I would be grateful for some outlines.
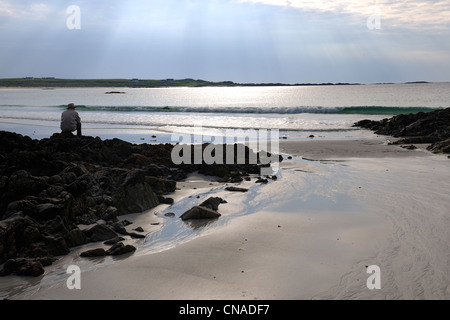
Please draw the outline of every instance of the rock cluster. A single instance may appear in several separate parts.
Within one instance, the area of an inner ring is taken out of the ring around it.
[[[240,181],[250,173],[259,172],[259,165],[250,163],[238,164],[184,164],[174,165],[171,158],[171,153],[174,146],[170,144],[149,145],[145,144],[136,145],[118,139],[102,140],[97,137],[76,137],[71,134],[55,134],[46,139],[34,140],[28,137],[8,132],[0,131],[0,267],[0,275],[16,274],[37,276],[43,273],[43,267],[52,263],[56,257],[70,252],[70,248],[92,242],[109,240],[120,234],[143,238],[143,234],[126,232],[123,222],[119,221],[118,216],[130,213],[139,213],[154,207],[161,203],[173,203],[172,199],[165,196],[175,191],[177,182],[187,177],[188,173],[196,171],[209,175],[218,176],[224,181]],[[105,222],[83,231],[77,226],[93,224],[100,220]],[[115,252],[127,251],[132,248],[119,246]],[[252,152],[246,147],[247,154]]]
[[[401,114],[388,119],[387,118],[380,121],[366,120],[361,120],[353,125],[375,131],[376,134],[389,135],[400,139],[394,144],[401,144],[424,143],[430,144],[428,150],[437,153],[450,153],[450,107],[429,112],[421,112],[414,114]]]

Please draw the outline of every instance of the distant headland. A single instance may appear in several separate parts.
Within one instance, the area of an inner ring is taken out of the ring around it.
[[[359,83],[299,83],[295,84],[277,83],[238,83],[231,81],[221,81],[217,82],[201,80],[197,80],[189,78],[183,79],[161,79],[163,80],[135,79],[62,79],[50,77],[39,78],[31,77],[17,78],[0,79],[0,87],[54,88],[67,87],[78,87],[82,88],[91,87],[116,87],[139,88],[153,88],[176,87],[226,87],[257,86],[313,86],[336,85],[359,85]]]
[[[52,77],[23,77],[21,78],[8,78],[0,79],[0,87],[14,87],[37,88],[75,88],[102,87],[144,88],[184,87],[245,87],[268,86],[328,86],[351,85],[362,85],[362,83],[308,83],[297,83],[293,84],[281,83],[238,83],[231,81],[209,81],[198,79],[193,79],[189,78],[183,79],[163,79],[157,80],[153,79],[140,79],[136,78],[132,79],[63,79]],[[416,81],[412,82],[405,82],[405,84],[409,84],[430,83],[426,81]],[[389,84],[387,83],[374,83],[377,84]]]

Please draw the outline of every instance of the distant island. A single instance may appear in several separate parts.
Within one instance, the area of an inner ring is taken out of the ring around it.
[[[299,83],[295,84],[275,83],[237,83],[230,81],[225,81],[215,82],[202,80],[186,79],[165,79],[159,80],[137,79],[61,79],[50,77],[41,78],[29,77],[23,78],[16,78],[0,79],[0,87],[52,88],[64,88],[77,87],[81,88],[92,87],[111,87],[142,88],[184,87],[225,87],[258,86],[313,86],[336,85],[359,85],[359,83]]]

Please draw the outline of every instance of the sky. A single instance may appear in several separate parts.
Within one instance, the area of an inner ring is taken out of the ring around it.
[[[339,82],[364,83],[422,81],[450,81],[450,1],[416,0],[233,0],[57,0],[36,1],[20,0],[0,0],[0,78],[27,77],[47,77],[89,79],[109,78],[174,79],[190,78],[210,81],[307,83]]]

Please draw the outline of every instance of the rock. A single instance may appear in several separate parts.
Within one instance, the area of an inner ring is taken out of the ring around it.
[[[120,237],[115,237],[115,238],[105,241],[104,244],[108,245],[112,245],[121,241],[125,240],[124,238]]]
[[[133,223],[125,219],[119,222],[124,226],[127,226],[132,224]]]
[[[175,202],[174,201],[173,199],[168,197],[158,196],[158,201],[162,204],[167,204],[171,205]]]
[[[117,221],[118,210],[117,208],[113,206],[110,206],[106,209],[105,213],[101,216],[101,220],[102,219],[106,221],[109,220],[113,221]]]
[[[93,212],[88,212],[90,213],[83,214],[82,216],[76,217],[75,222],[77,224],[81,224],[88,225],[93,224],[97,222],[98,218]]]
[[[34,260],[28,260],[28,262],[22,265],[15,270],[16,275],[27,276],[31,276],[36,277],[42,275],[45,271],[40,261]]]
[[[195,219],[212,219],[217,218],[221,216],[221,214],[211,209],[200,206],[194,206],[194,207],[182,214],[180,217],[182,220]]]
[[[97,249],[93,249],[85,251],[80,254],[81,257],[97,257],[106,256],[107,254],[107,252],[102,248],[95,248]]]
[[[85,234],[78,228],[73,228],[69,233],[70,237],[70,241],[69,246],[72,247],[79,246],[84,244],[87,243],[87,238]]]
[[[101,224],[97,224],[89,229],[83,231],[86,235],[88,239],[90,242],[105,241],[116,237],[117,235],[113,228],[109,226]]]
[[[211,209],[215,211],[219,210],[218,209],[218,206],[223,203],[227,203],[227,201],[219,197],[211,197],[209,198],[200,204],[199,205],[199,206]]]
[[[259,178],[261,179],[258,179],[254,182],[256,183],[260,183],[264,184],[268,183],[268,180],[264,178]]]
[[[435,153],[450,153],[450,138],[445,140],[444,140],[430,145],[427,149],[432,152]]]
[[[120,255],[131,252],[133,252],[137,249],[134,246],[130,245],[125,245],[121,242],[116,242],[112,247],[107,250],[106,250],[102,248],[90,249],[92,250],[85,251],[80,254],[81,257],[99,257],[109,255],[115,256]]]
[[[134,232],[130,232],[127,234],[133,238],[145,238],[145,235],[136,233]]]
[[[126,176],[123,183],[118,189],[113,196],[114,206],[119,210],[121,214],[138,213],[151,209],[159,204],[158,198],[151,187],[146,181],[144,174],[142,170],[131,170]]]
[[[229,182],[234,183],[238,183],[243,181],[245,179],[240,176],[233,176],[235,177],[231,177]]]
[[[156,193],[161,194],[165,194],[174,192],[176,188],[176,181],[152,176],[146,176],[145,178],[145,182],[149,184]]]
[[[227,187],[224,189],[228,191],[239,192],[246,192],[249,190],[245,188],[235,187],[230,186],[232,187]]]
[[[66,242],[62,237],[58,236],[47,236],[43,238],[47,249],[49,253],[50,254],[55,256],[64,255],[70,252]]]
[[[130,252],[134,252],[136,249],[134,246],[130,245],[125,245],[121,242],[119,242],[115,244],[105,252],[109,255],[115,256],[125,254]]]
[[[140,232],[144,232],[144,229],[142,227],[138,227],[132,230],[134,230]]]
[[[125,227],[123,223],[124,222],[117,222],[113,224],[112,225],[113,229],[118,233],[124,235],[128,235],[128,232]]]
[[[450,107],[429,112],[421,112],[413,114],[403,114],[392,117],[388,119],[384,119],[379,121],[365,120],[360,121],[354,124],[355,127],[360,127],[375,131],[376,134],[388,135],[403,138],[395,142],[395,144],[422,143],[427,143],[436,144],[444,141],[450,139]],[[441,149],[437,149],[436,152],[450,152],[450,148],[445,151],[441,151]]]
[[[175,213],[171,212],[167,212],[169,213],[165,213],[164,216],[169,217],[175,217]]]
[[[4,276],[8,275],[13,274],[24,276],[31,276],[36,277],[42,275],[45,271],[42,264],[39,260],[33,259],[28,259],[20,258],[18,259],[13,259],[9,260],[5,263],[3,268],[0,272],[0,276]]]

